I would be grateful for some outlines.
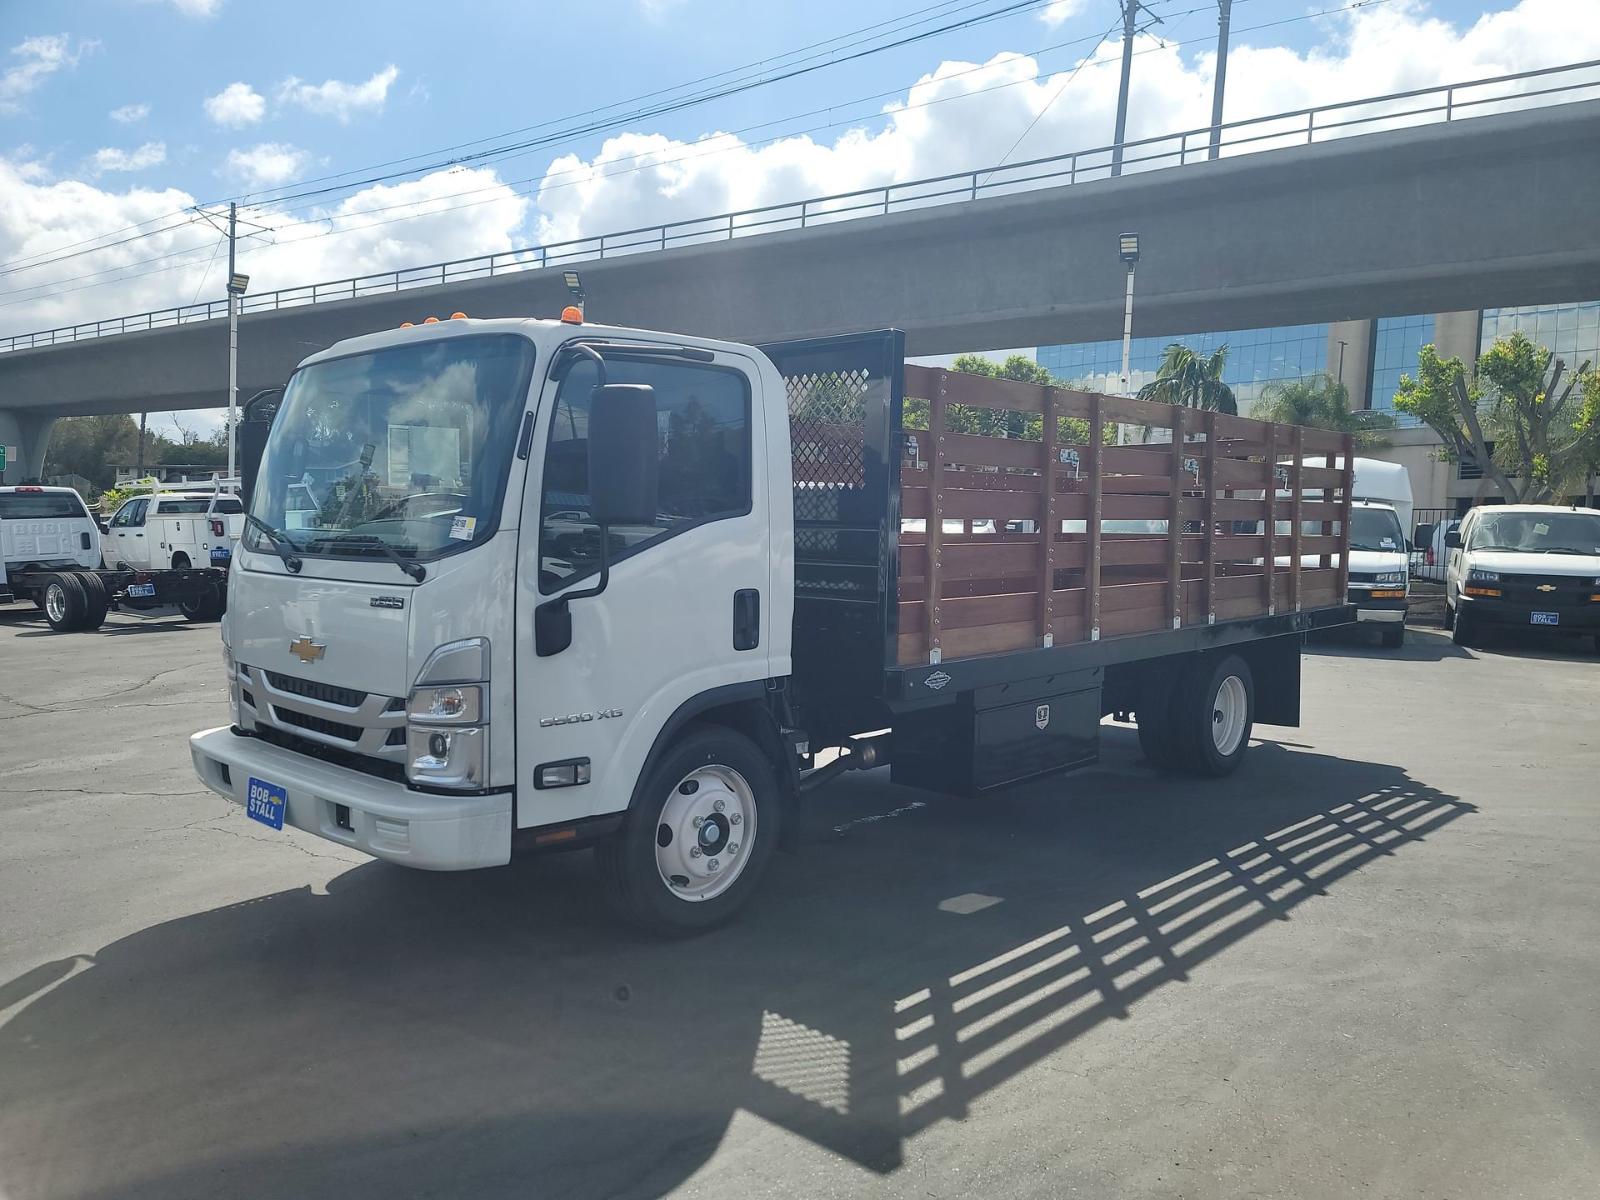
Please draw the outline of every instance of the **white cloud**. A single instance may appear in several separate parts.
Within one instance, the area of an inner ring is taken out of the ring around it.
[[[248,149],[236,148],[230,151],[226,163],[227,173],[247,187],[254,189],[273,187],[294,179],[311,159],[309,154],[288,143],[260,143]]]
[[[206,98],[203,103],[206,114],[213,123],[227,127],[241,127],[259,122],[265,114],[266,100],[248,84],[243,82],[234,82],[215,95]]]
[[[135,124],[141,122],[147,118],[151,107],[146,103],[130,103],[111,110],[108,115],[114,121],[121,124]]]
[[[315,86],[291,76],[280,85],[278,95],[279,103],[296,106],[315,114],[334,117],[345,124],[358,114],[382,112],[390,88],[400,73],[392,63],[360,84],[331,79]]]
[[[39,330],[107,316],[142,312],[221,296],[221,266],[205,271],[218,236],[211,225],[179,219],[197,198],[178,189],[114,191],[78,180],[51,180],[31,162],[0,160],[0,263],[29,259],[96,237],[119,241],[130,224],[160,230],[156,235],[99,252],[8,275],[0,283],[0,333]],[[329,207],[291,216],[268,207],[240,209],[242,220],[271,227],[271,234],[241,236],[239,267],[251,275],[253,292],[513,249],[526,244],[529,203],[487,169],[455,169],[400,183],[368,187]],[[460,192],[474,193],[469,201],[454,198]]]
[[[185,16],[200,18],[209,18],[215,16],[221,9],[223,0],[170,0],[172,7]]]
[[[875,130],[855,127],[822,142],[803,134],[762,145],[719,131],[688,142],[634,130],[610,137],[591,158],[567,154],[552,162],[538,190],[540,240],[562,240],[658,222],[691,218],[991,165],[1027,130],[1009,162],[1105,145],[1113,129],[1121,45],[1107,41],[1072,78],[1073,63],[1050,75],[1033,58],[1002,52],[983,65],[947,61],[917,82],[902,101],[887,107],[888,123]],[[1226,117],[1231,120],[1320,104],[1600,57],[1600,23],[1596,0],[1525,0],[1461,29],[1431,15],[1422,0],[1395,0],[1322,22],[1323,43],[1303,52],[1237,37],[1231,54]],[[1136,41],[1129,123],[1130,140],[1205,126],[1209,121],[1214,56],[1204,52],[1186,58],[1181,47],[1144,35]]]
[[[11,48],[10,53],[21,61],[0,74],[0,114],[16,113],[22,109],[22,99],[43,84],[52,74],[64,68],[75,66],[81,57],[99,43],[80,41],[74,50],[68,35],[30,36]]]
[[[131,151],[113,147],[107,147],[97,150],[91,159],[91,167],[94,173],[139,171],[163,164],[166,160],[166,147],[164,142],[152,141],[143,144]]]
[[[1084,8],[1084,0],[1050,0],[1038,14],[1039,19],[1052,28],[1058,27],[1071,17],[1076,15]]]

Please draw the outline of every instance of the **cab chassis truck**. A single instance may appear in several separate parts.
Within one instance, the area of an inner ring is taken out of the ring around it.
[[[247,528],[232,565],[223,629],[233,720],[190,739],[198,778],[268,826],[289,825],[399,864],[442,871],[503,865],[517,854],[593,846],[603,893],[628,920],[666,934],[694,933],[728,919],[752,894],[775,847],[793,845],[806,793],[842,771],[888,765],[892,782],[971,797],[1095,764],[1104,716],[1135,717],[1145,757],[1164,770],[1221,777],[1240,765],[1254,724],[1298,725],[1301,645],[1308,632],[1345,623],[1353,445],[1343,434],[907,364],[902,333],[892,330],[760,346],[588,323],[571,309],[558,321],[454,319],[355,338],[307,358],[288,385],[268,439]],[[298,418],[331,370],[391,381],[444,356],[476,357],[479,401],[491,424],[479,470],[496,484],[473,516],[443,514],[454,540],[400,563],[392,547],[358,561],[309,553],[307,531],[266,530],[278,481],[300,478]],[[689,519],[664,510],[675,450],[691,435],[699,390],[742,398],[699,444],[695,478],[725,472],[733,499]],[[580,571],[562,548],[587,544],[599,559]],[[519,366],[491,372],[482,364],[510,346]]]

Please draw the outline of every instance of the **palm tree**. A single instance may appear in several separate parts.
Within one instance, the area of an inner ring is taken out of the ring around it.
[[[1393,416],[1381,410],[1350,410],[1348,388],[1324,373],[1299,379],[1275,381],[1264,386],[1261,399],[1254,407],[1251,415],[1259,419],[1282,423],[1320,428],[1353,435],[1357,449],[1377,449],[1389,444],[1382,432],[1396,427]]]
[[[1165,348],[1155,379],[1141,388],[1137,394],[1139,399],[1231,414],[1237,413],[1237,403],[1233,391],[1221,378],[1227,355],[1227,345],[1220,346],[1208,356],[1202,356],[1190,347],[1174,342]]]

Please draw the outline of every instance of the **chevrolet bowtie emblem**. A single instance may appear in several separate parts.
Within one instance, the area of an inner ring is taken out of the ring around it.
[[[326,648],[325,644],[313,640],[309,637],[303,635],[295,641],[290,643],[289,650],[304,663],[309,663],[321,659],[324,655]]]
[[[1555,591],[1557,586],[1549,584],[1537,585],[1536,590],[1546,593]]]

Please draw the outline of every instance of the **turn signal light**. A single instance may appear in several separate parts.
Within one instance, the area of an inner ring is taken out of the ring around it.
[[[1385,599],[1404,598],[1406,594],[1403,590],[1373,590],[1370,594],[1373,599]]]
[[[1478,587],[1469,586],[1462,589],[1466,595],[1484,597],[1498,597],[1502,594],[1500,589],[1496,588]]]
[[[1591,594],[1589,598],[1591,602],[1600,602],[1600,592],[1595,594]]]
[[[563,308],[560,318],[562,323],[583,324],[583,311],[579,306],[569,305]]]

